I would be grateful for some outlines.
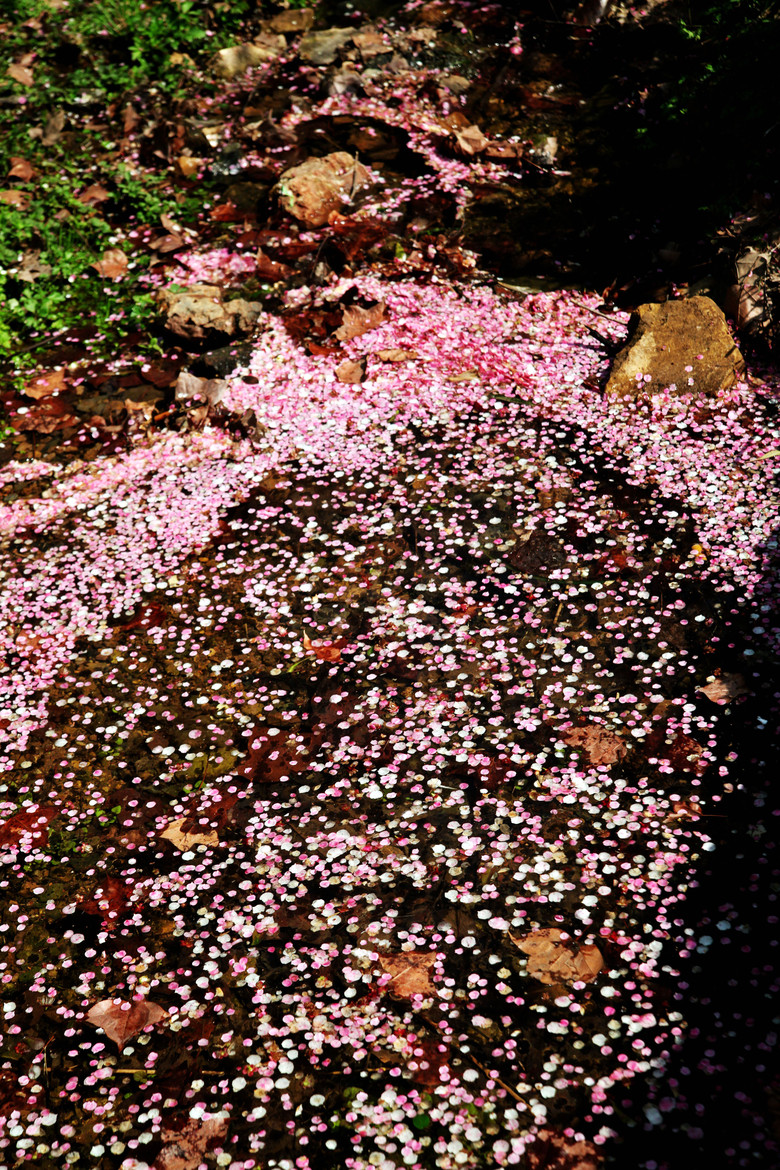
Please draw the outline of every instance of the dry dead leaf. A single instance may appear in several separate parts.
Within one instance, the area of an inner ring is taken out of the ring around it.
[[[401,348],[394,347],[377,351],[375,355],[379,360],[395,363],[412,359],[418,356],[416,351],[408,350]]]
[[[60,110],[56,110],[47,116],[42,131],[42,144],[47,146],[55,144],[60,137],[65,127],[66,119],[64,111]]]
[[[334,642],[326,644],[314,644],[305,632],[302,639],[304,648],[307,652],[312,652],[320,661],[333,662],[337,662],[341,661],[342,650],[345,644],[344,640],[340,639]]]
[[[429,952],[405,952],[398,954],[380,955],[379,963],[383,971],[392,977],[385,987],[395,997],[408,999],[416,995],[434,996],[438,994],[435,985],[431,982],[430,973],[436,961],[436,954]]]
[[[349,306],[344,312],[342,324],[334,333],[334,337],[340,341],[350,340],[360,336],[376,328],[385,321],[386,303],[383,301],[370,308],[362,308],[358,306]]]
[[[17,207],[24,211],[29,205],[30,199],[29,195],[21,191],[15,190],[0,190],[0,203]]]
[[[456,384],[479,380],[480,375],[476,370],[470,369],[459,374],[453,375],[447,378],[448,382]]]
[[[195,177],[208,163],[207,159],[200,157],[180,155],[176,159],[176,164],[181,175],[185,178],[189,179]]]
[[[259,276],[272,281],[278,281],[287,279],[292,273],[292,269],[285,264],[274,260],[265,253],[262,248],[258,248],[256,257],[257,265],[257,272]]]
[[[616,763],[627,755],[627,746],[621,737],[605,728],[597,725],[589,725],[584,727],[570,729],[562,733],[562,738],[568,745],[582,748],[585,752],[590,763],[597,765]]]
[[[183,832],[183,826],[189,818],[181,818],[170,822],[160,834],[162,838],[170,840],[174,846],[184,852],[191,850],[196,845],[202,844],[213,847],[219,845],[219,838],[215,831],[201,832]]]
[[[733,699],[749,693],[744,677],[739,674],[724,674],[698,689],[713,702],[719,705],[724,705]]]
[[[347,360],[343,361],[336,369],[336,376],[339,382],[350,384],[360,383],[363,379],[365,373],[366,365],[365,358],[357,361]]]
[[[27,66],[20,63],[12,63],[6,70],[7,75],[17,82],[26,86],[30,86],[34,84],[34,78],[32,69]]]
[[[91,267],[95,268],[102,277],[110,279],[115,279],[124,275],[127,270],[129,261],[125,253],[120,248],[111,248],[104,253],[100,261],[94,263]]]
[[[589,1140],[577,1141],[561,1132],[549,1128],[539,1129],[533,1144],[526,1149],[525,1156],[529,1170],[598,1170],[603,1165],[597,1149]]]
[[[224,1137],[228,1128],[227,1118],[221,1115],[204,1115],[198,1118],[187,1118],[181,1130],[169,1126],[163,1129],[161,1135],[163,1146],[155,1162],[155,1170],[197,1170],[205,1161],[206,1152]]]
[[[108,999],[97,1002],[86,1014],[86,1019],[95,1026],[101,1028],[108,1037],[116,1043],[120,1051],[128,1041],[141,1032],[148,1026],[157,1023],[169,1014],[159,1005],[149,1000],[135,1000],[131,1003],[117,999]]]
[[[66,384],[64,367],[40,374],[25,384],[24,391],[26,396],[37,400],[45,398],[64,389]]]
[[[23,181],[27,181],[33,178],[36,173],[32,164],[26,158],[16,156],[10,158],[11,166],[8,172],[8,178],[17,178]]]
[[[88,205],[98,204],[106,201],[111,198],[110,192],[100,183],[88,185],[82,192],[77,195],[77,199],[83,204]]]
[[[23,254],[21,263],[15,274],[17,279],[27,283],[32,283],[41,277],[50,275],[52,271],[51,265],[41,260],[41,249],[27,251]]]
[[[342,212],[354,193],[366,185],[369,180],[368,172],[356,158],[344,151],[339,151],[319,158],[310,158],[284,172],[274,189],[284,210],[310,227],[325,226],[332,212]]]
[[[578,948],[571,940],[564,940],[562,931],[555,928],[546,928],[521,937],[510,936],[517,947],[528,956],[527,970],[529,975],[547,985],[564,982],[592,982],[604,965],[603,955],[594,944],[586,944]]]
[[[455,138],[460,149],[463,154],[470,157],[478,154],[484,151],[488,145],[488,140],[476,125],[470,125],[462,129],[455,130]]]

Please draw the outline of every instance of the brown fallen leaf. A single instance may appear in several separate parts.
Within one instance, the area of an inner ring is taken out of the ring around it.
[[[146,1000],[135,1000],[131,1003],[117,999],[107,999],[97,1002],[86,1014],[86,1019],[95,1026],[103,1030],[106,1035],[117,1044],[120,1053],[128,1041],[141,1032],[149,1025],[153,1025],[168,1015],[167,1011],[154,1002]]]
[[[431,952],[406,952],[398,954],[380,955],[379,964],[383,971],[392,977],[384,988],[396,997],[409,999],[416,995],[434,996],[438,994],[436,986],[431,982],[430,973],[436,961],[436,954]]]
[[[602,1165],[602,1160],[595,1145],[586,1140],[577,1141],[561,1132],[549,1128],[539,1129],[533,1144],[526,1148],[525,1156],[528,1170],[598,1170]]]
[[[27,181],[33,178],[36,173],[32,164],[25,158],[16,156],[12,156],[10,160],[11,164],[7,178],[17,178],[23,181]]]
[[[369,175],[364,166],[353,156],[343,151],[338,151],[320,158],[311,158],[285,171],[274,189],[284,210],[310,227],[325,226],[332,212],[342,212],[354,194],[368,183]]]
[[[149,248],[161,253],[166,254],[181,249],[186,242],[183,236],[177,232],[170,232],[154,238],[149,243]]]
[[[103,277],[109,279],[115,279],[124,275],[128,268],[128,257],[120,248],[111,248],[104,253],[100,260],[90,265]]]
[[[155,1170],[197,1170],[205,1161],[205,1154],[226,1135],[228,1128],[227,1118],[221,1115],[212,1116],[205,1114],[198,1118],[186,1118],[181,1128],[175,1128],[169,1124],[161,1132],[162,1148],[155,1162]]]
[[[455,130],[455,138],[459,148],[464,155],[471,157],[483,152],[486,148],[489,141],[476,125],[470,125],[462,129]]]
[[[408,350],[402,348],[392,347],[390,348],[377,351],[374,356],[383,361],[394,363],[400,362],[412,359],[418,356],[416,351]]]
[[[64,367],[39,374],[24,385],[24,391],[25,395],[36,400],[45,398],[64,389],[66,384]]]
[[[563,932],[555,928],[546,928],[518,938],[510,935],[516,946],[528,956],[527,970],[529,975],[545,984],[580,981],[588,983],[595,979],[604,964],[603,956],[595,944],[586,944],[578,948],[571,940],[564,941]]]
[[[285,264],[274,260],[265,253],[262,248],[258,248],[256,256],[258,275],[272,281],[278,281],[287,279],[292,273],[292,269]]]
[[[190,179],[196,176],[208,163],[208,159],[202,157],[179,155],[176,159],[176,165],[183,178]]]
[[[24,192],[11,189],[13,190],[0,190],[0,203],[17,207],[21,210],[25,210],[29,205],[30,199],[29,195]]]
[[[742,675],[726,673],[698,689],[713,702],[719,705],[724,705],[735,698],[748,694],[749,690]]]
[[[362,308],[358,306],[351,306],[344,310],[342,326],[335,330],[333,336],[340,341],[350,340],[360,336],[376,328],[385,321],[387,303],[383,301],[369,308]]]
[[[21,263],[15,274],[17,279],[27,283],[31,283],[43,276],[51,275],[53,267],[41,259],[42,254],[40,249],[28,250],[24,252]]]
[[[456,384],[479,380],[480,375],[476,370],[470,369],[459,374],[453,375],[447,378],[448,382]]]
[[[66,117],[64,111],[60,110],[56,110],[48,115],[42,128],[40,131],[42,144],[47,146],[55,144],[61,136],[66,123]]]
[[[570,729],[562,733],[562,738],[568,745],[582,748],[585,752],[590,763],[597,765],[602,764],[613,764],[624,758],[627,753],[627,746],[620,736],[598,725],[590,725],[583,727]]]
[[[191,850],[194,846],[200,844],[213,847],[220,843],[217,833],[213,831],[203,832],[194,831],[189,833],[182,830],[188,818],[181,818],[170,822],[164,830],[160,833],[160,837],[171,841],[174,846],[184,852]]]
[[[342,362],[336,369],[336,377],[339,382],[356,384],[362,382],[365,373],[366,365],[365,359],[354,361],[348,359]]]
[[[80,203],[87,205],[92,205],[104,202],[111,198],[110,192],[100,183],[96,183],[88,186],[76,196]]]
[[[32,69],[27,66],[20,63],[13,63],[8,66],[6,72],[7,76],[11,77],[14,81],[26,86],[30,86],[34,84],[34,78]]]

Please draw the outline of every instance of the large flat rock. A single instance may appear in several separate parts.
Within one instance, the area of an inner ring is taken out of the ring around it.
[[[744,360],[730,332],[723,312],[709,297],[700,297],[641,305],[632,316],[628,342],[616,357],[607,385],[607,396],[618,397],[658,392],[670,387],[678,394],[691,392],[713,395],[733,385],[745,368]]]

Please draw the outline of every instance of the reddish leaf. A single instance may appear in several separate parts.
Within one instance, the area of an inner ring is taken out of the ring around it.
[[[84,899],[80,904],[80,909],[86,913],[110,920],[116,920],[124,909],[130,904],[132,887],[114,876],[106,875],[95,888],[89,898]]]
[[[24,391],[25,395],[36,400],[49,397],[53,393],[63,390],[66,384],[64,367],[42,373],[25,384]]]
[[[115,999],[108,999],[97,1002],[86,1014],[86,1019],[95,1026],[103,1030],[106,1035],[117,1044],[120,1052],[128,1041],[141,1032],[148,1026],[156,1024],[169,1014],[159,1005],[149,1000],[135,1000],[131,1003]]]
[[[525,1154],[528,1170],[598,1170],[603,1163],[594,1144],[586,1140],[577,1141],[561,1132],[546,1128],[539,1131],[532,1145],[527,1148]]]
[[[435,996],[439,993],[430,978],[430,973],[436,961],[436,954],[431,952],[410,952],[398,954],[380,955],[379,964],[383,971],[392,977],[385,987],[394,997],[409,999],[416,995]]]
[[[385,320],[386,308],[386,302],[383,301],[369,308],[362,308],[358,306],[351,306],[344,310],[342,325],[334,332],[334,337],[340,341],[346,341],[360,336],[378,327]]]
[[[346,643],[342,638],[331,643],[323,644],[316,644],[311,641],[306,633],[303,634],[303,645],[305,650],[313,653],[320,661],[333,662],[339,662],[341,659],[341,653]]]
[[[48,843],[48,825],[58,814],[58,810],[50,805],[41,805],[32,810],[17,813],[0,825],[0,847],[18,845],[23,837],[28,838],[31,848],[42,848]]]
[[[289,779],[291,774],[295,774],[306,768],[306,762],[298,756],[299,749],[298,744],[292,741],[291,733],[261,725],[255,729],[249,742],[249,752],[237,769],[239,774],[251,778],[257,782],[272,783]]]
[[[274,260],[265,253],[262,248],[259,248],[256,257],[258,275],[272,281],[277,281],[286,279],[291,275],[292,271],[287,265]]]

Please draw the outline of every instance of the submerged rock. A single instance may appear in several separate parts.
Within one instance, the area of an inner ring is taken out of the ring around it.
[[[713,395],[733,385],[746,366],[730,332],[723,312],[709,297],[698,296],[687,299],[641,305],[632,316],[628,343],[617,355],[606,387],[608,396],[630,396],[673,388],[677,393],[692,392]]]

